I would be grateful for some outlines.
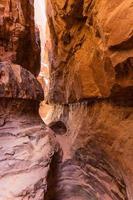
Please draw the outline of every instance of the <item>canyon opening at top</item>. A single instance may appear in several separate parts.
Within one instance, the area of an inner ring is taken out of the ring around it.
[[[46,50],[47,42],[47,33],[48,31],[46,15],[45,0],[34,0],[34,9],[35,15],[34,13],[35,19],[35,23],[36,27],[39,31],[41,46],[41,70],[39,75],[39,79],[42,84],[44,90],[46,95],[48,90],[49,78],[48,62],[48,58]]]

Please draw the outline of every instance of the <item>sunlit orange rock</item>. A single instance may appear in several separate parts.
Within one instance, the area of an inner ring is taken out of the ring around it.
[[[48,0],[47,5],[48,21],[50,29],[52,43],[52,47],[49,51],[51,80],[50,84],[49,101],[53,102],[66,103],[77,101],[86,98],[108,98],[112,96],[131,96],[133,92],[132,88],[133,84],[132,80],[133,74],[133,51],[132,40],[133,36],[132,13],[133,13],[132,0],[124,1],[109,0],[89,1],[63,1],[53,0],[55,1]],[[128,88],[130,88],[130,93],[129,95]]]
[[[48,101],[52,106],[46,119],[45,120],[55,132],[57,140],[60,144],[60,150],[53,160],[48,181],[49,185],[46,200],[54,199],[63,200],[86,200],[91,199],[112,200],[116,199],[127,200],[133,199],[133,139],[132,135],[133,123],[133,32],[133,0],[121,0],[98,0],[94,1],[88,0],[66,1],[60,0],[47,0],[47,13],[50,32],[51,48],[49,48],[50,86]],[[67,131],[62,131],[65,126]]]

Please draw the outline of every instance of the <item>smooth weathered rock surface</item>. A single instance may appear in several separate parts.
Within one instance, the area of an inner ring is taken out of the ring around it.
[[[8,64],[10,63],[0,63],[0,200],[44,200],[44,195],[47,189],[47,176],[51,161],[53,155],[56,149],[56,144],[55,139],[53,133],[43,122],[38,114],[39,106],[40,101],[43,99],[43,91],[39,83],[32,74],[25,69],[18,65]]]
[[[9,61],[15,63],[13,64],[18,64],[32,72],[34,75],[38,75],[40,68],[40,43],[38,31],[35,27],[34,20],[34,4],[33,0],[1,0],[0,3],[0,62],[5,61]]]
[[[57,140],[60,144],[61,150],[55,158],[53,162],[50,175],[48,181],[48,192],[46,196],[48,200],[54,199],[63,200],[69,199],[72,200],[76,199],[81,200],[95,199],[108,200],[129,200],[133,199],[133,162],[132,158],[133,154],[133,139],[132,135],[133,123],[133,108],[127,105],[120,105],[110,102],[98,102],[90,105],[87,101],[84,102],[67,106],[55,106],[52,114],[51,121],[54,122],[62,121],[66,125],[68,132],[64,135],[56,133]]]
[[[49,26],[51,34],[52,48],[49,49],[50,65],[50,72],[51,76],[49,97],[49,101],[59,103],[67,103],[72,102],[86,98],[106,98],[114,96],[121,98],[125,95],[132,99],[133,89],[132,90],[133,83],[132,79],[133,75],[133,19],[133,1],[131,0],[124,1],[118,0],[102,0],[84,1],[86,0],[77,1],[73,0],[69,1],[47,0],[47,9]]]

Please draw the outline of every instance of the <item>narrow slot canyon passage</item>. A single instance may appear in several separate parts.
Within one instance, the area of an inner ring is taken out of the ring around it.
[[[0,200],[133,200],[133,78],[133,0],[0,0]]]
[[[48,61],[46,47],[48,41],[47,40],[48,35],[47,34],[47,22],[46,15],[45,0],[35,0],[34,3],[34,7],[35,17],[34,17],[36,29],[38,29],[40,38],[41,48],[41,71],[39,75],[39,77],[43,79],[44,83],[44,90],[47,90],[48,88],[49,76]]]
[[[44,91],[45,101],[41,102],[40,109],[40,114],[43,120],[46,122],[46,120],[48,113],[51,109],[51,106],[45,103],[47,98],[49,87],[49,72],[48,55],[48,49],[49,42],[48,40],[50,36],[49,35],[49,30],[47,22],[46,11],[46,0],[34,0],[34,7],[35,17],[34,15],[35,24],[36,28],[39,32],[41,47],[41,70],[39,74],[38,79],[42,86]]]
[[[38,28],[40,33],[41,47],[41,64],[44,64],[42,65],[47,67],[47,62],[45,58],[44,52],[46,43],[46,25],[47,27],[46,11],[45,0],[35,0],[34,3],[34,7],[35,15],[34,20],[35,18],[35,24],[37,28]]]

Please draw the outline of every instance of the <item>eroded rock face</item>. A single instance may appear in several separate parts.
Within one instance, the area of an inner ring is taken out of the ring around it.
[[[49,47],[50,77],[50,81],[49,102],[55,104],[51,112],[46,119],[50,126],[56,122],[63,122],[68,130],[65,134],[57,134],[56,137],[60,145],[60,151],[55,160],[59,160],[53,162],[48,181],[49,185],[46,200],[75,200],[101,199],[104,200],[133,199],[133,163],[132,159],[133,151],[133,140],[132,136],[133,112],[133,42],[133,0],[121,0],[83,0],[79,1],[71,0],[66,1],[60,0],[47,0],[47,11],[50,34],[51,49]],[[56,164],[56,171],[52,170]],[[56,125],[56,134],[59,127]]]
[[[81,200],[86,200],[90,199],[94,200],[98,199],[105,200],[129,200],[133,199],[133,168],[132,170],[133,162],[132,158],[133,152],[133,140],[132,136],[133,122],[133,108],[127,105],[119,105],[114,102],[99,102],[91,104],[87,102],[84,102],[67,106],[56,106],[53,110],[51,121],[61,121],[66,125],[68,132],[64,135],[59,135],[57,130],[56,137],[60,145],[60,151],[55,158],[52,165],[48,181],[48,192],[45,199],[52,200],[65,200],[69,199],[72,200],[76,199]]]
[[[68,103],[87,98],[103,98],[116,97],[123,98],[125,95],[132,99],[133,90],[132,89],[133,84],[132,80],[133,74],[133,47],[132,43],[133,35],[133,24],[132,20],[133,16],[133,4],[132,0],[125,1],[117,0],[98,0],[88,1],[84,0],[78,1],[73,0],[69,1],[47,0],[47,9],[49,26],[51,34],[52,48],[49,49],[49,53],[51,69],[51,82],[49,96],[49,101],[60,103]]]
[[[43,99],[43,91],[40,85],[32,74],[25,69],[18,65],[14,65],[7,63],[0,63],[0,200],[44,200],[44,195],[47,189],[47,176],[51,160],[54,153],[56,149],[56,145],[55,140],[53,133],[42,121],[38,113],[40,101]]]
[[[22,99],[35,100],[40,101],[44,99],[44,93],[40,84],[36,79],[28,70],[24,69],[19,65],[13,64],[6,62],[1,62],[0,65],[0,97],[4,97]]]
[[[34,7],[33,0],[1,0],[0,3],[0,62],[5,61],[11,62],[15,64],[18,64],[22,66],[30,71],[35,75],[38,75],[40,68],[40,43],[38,31],[35,27],[34,22]]]

